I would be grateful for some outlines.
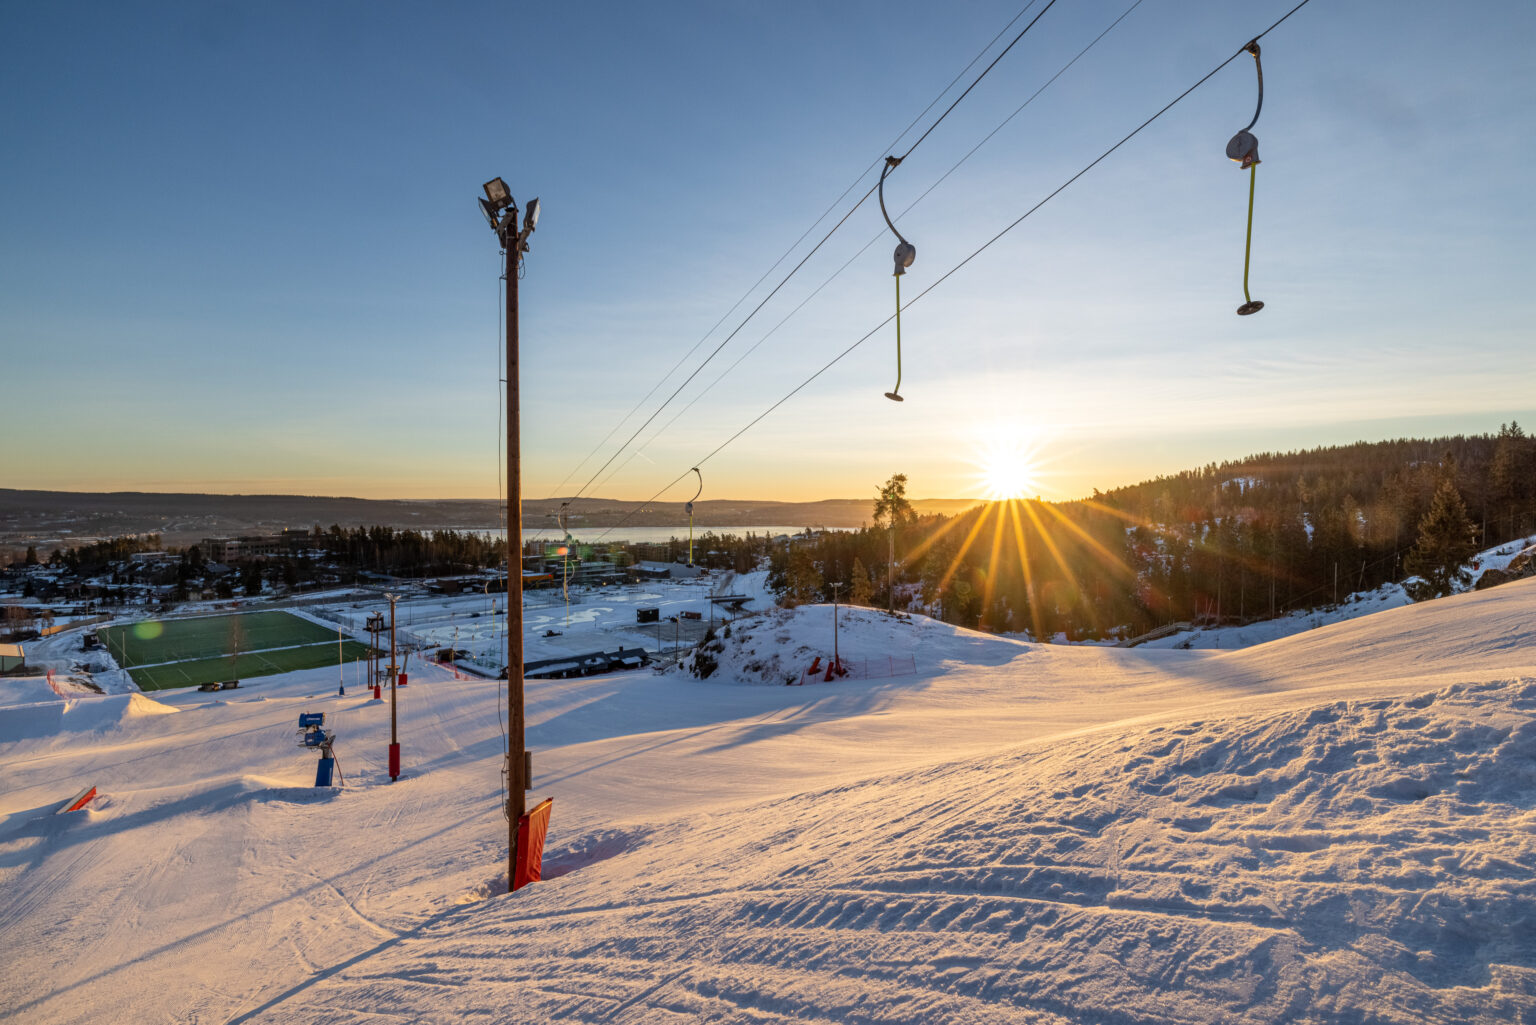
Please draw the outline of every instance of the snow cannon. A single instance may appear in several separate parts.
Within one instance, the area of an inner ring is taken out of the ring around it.
[[[299,721],[300,746],[309,749],[318,749],[320,753],[315,782],[315,787],[329,787],[333,785],[333,775],[339,775],[338,763],[334,750],[335,734],[324,729],[325,713],[300,713]]]

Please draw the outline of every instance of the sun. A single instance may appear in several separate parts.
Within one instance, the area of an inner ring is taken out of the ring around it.
[[[988,499],[998,501],[1022,498],[1033,492],[1037,485],[1035,464],[1031,453],[1022,448],[994,442],[985,446],[977,462],[980,470],[980,479]]]

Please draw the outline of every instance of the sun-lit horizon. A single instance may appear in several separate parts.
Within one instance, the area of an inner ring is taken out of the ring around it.
[[[1286,452],[1408,437],[1430,438],[1495,434],[1505,422],[1536,423],[1536,412],[1513,405],[1478,413],[1341,420],[1284,428],[1081,436],[1024,422],[978,418],[957,433],[954,451],[935,445],[912,446],[901,453],[869,458],[863,478],[852,478],[839,464],[829,468],[818,460],[795,474],[770,479],[752,466],[704,467],[705,489],[699,501],[800,502],[872,499],[879,484],[895,472],[908,475],[910,495],[917,499],[987,501],[1016,496],[1066,503],[1222,462],[1238,462],[1265,452]],[[0,485],[10,489],[97,493],[124,492],[241,495],[285,495],[413,501],[448,500],[493,501],[501,497],[496,487],[505,458],[492,450],[466,469],[461,458],[400,472],[382,464],[372,452],[364,460],[377,474],[340,473],[327,477],[232,478],[223,473],[205,478],[166,479],[162,471],[141,479],[112,473],[87,480],[63,464],[39,472],[35,454],[18,450],[10,454],[19,471]],[[696,487],[691,474],[662,494],[613,481],[581,497],[627,504],[687,502]],[[581,480],[557,488],[563,475],[544,470],[543,453],[525,450],[523,502],[570,498]],[[1030,463],[1027,481],[1015,496],[1000,494],[983,468],[988,452],[1024,454]]]
[[[475,207],[483,182],[502,176],[519,204],[542,201],[519,281],[523,498],[593,494],[615,502],[687,501],[699,465],[708,499],[807,501],[869,495],[892,473],[906,473],[914,496],[983,499],[1012,493],[1065,501],[1249,455],[1396,437],[1491,432],[1508,419],[1536,423],[1524,254],[1534,219],[1521,176],[1531,140],[1494,126],[1521,123],[1520,59],[1490,59],[1488,39],[1515,40],[1531,9],[1507,4],[1384,24],[1367,9],[1311,4],[1267,35],[1250,276],[1262,313],[1241,318],[1248,182],[1222,149],[1254,109],[1254,68],[1243,55],[1097,164],[1105,150],[1294,6],[1290,0],[1236,6],[1205,0],[1173,10],[1059,4],[938,124],[1016,9],[988,5],[822,10],[807,50],[804,13],[712,7],[705,16],[617,6],[595,20],[558,7],[530,11],[519,33],[548,42],[519,53],[516,117],[509,117],[501,63],[462,19],[425,7],[370,20],[366,34],[391,63],[304,43],[354,34],[355,20],[324,6],[276,15],[211,8],[99,11],[86,22],[37,4],[12,18],[0,79],[30,102],[11,106],[0,286],[10,379],[33,386],[0,408],[0,434],[41,440],[7,448],[1,485],[24,489],[496,499],[504,470],[503,315],[499,245]],[[892,221],[919,252],[902,281],[901,360],[897,363],[890,230],[869,190],[887,153],[908,153],[882,191]],[[976,468],[978,423],[1001,445],[1028,448],[1033,468]],[[1465,152],[1480,153],[1476,189],[1466,188]],[[783,76],[782,53],[805,51],[798,75]],[[1438,216],[1403,221],[1395,211],[1425,208]],[[899,373],[903,403],[883,397]]]

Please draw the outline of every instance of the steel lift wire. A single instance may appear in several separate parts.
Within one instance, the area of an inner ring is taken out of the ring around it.
[[[972,252],[906,304],[906,308],[921,300],[1040,209],[1225,68],[1238,57],[1312,1],[1301,1],[1260,33],[1248,44],[1225,59],[1056,188]],[[830,360],[698,461],[701,466],[734,442],[895,319],[893,313]],[[668,482],[650,498],[634,507],[616,524],[606,529],[599,539],[624,525],[633,515],[686,477],[686,472]]]
[[[795,275],[877,189],[876,185],[870,188],[748,314],[744,320],[700,362],[688,376],[626,440],[572,497],[581,497],[622,452],[630,446],[656,418],[750,321]],[[903,154],[903,159],[917,149],[929,136],[1031,29],[1058,0],[1049,0],[1045,5],[993,60]],[[888,162],[885,172],[892,166]]]
[[[1237,315],[1248,316],[1264,308],[1264,301],[1252,299],[1249,287],[1249,280],[1255,179],[1257,166],[1260,162],[1257,139],[1251,132],[1261,114],[1263,99],[1263,82],[1259,43],[1256,37],[1243,50],[1254,57],[1257,80],[1257,103],[1254,115],[1248,126],[1236,133],[1229,141],[1226,147],[1226,157],[1240,164],[1240,169],[1248,170],[1250,176],[1243,276],[1243,286],[1245,302],[1236,309]]]
[[[726,312],[651,388],[636,404],[566,476],[552,491],[547,499],[552,499],[565,484],[577,473],[683,364],[747,299],[839,205],[865,176],[881,162],[879,157],[855,177],[851,183]],[[967,64],[892,141],[891,148],[910,132],[918,123],[985,55],[1009,29],[1039,1],[1030,0]]]
[[[712,381],[694,396],[664,424],[653,432],[625,462],[614,468],[597,486],[601,487],[636,456],[650,446],[706,395],[838,277],[850,267],[886,233],[878,231],[869,241],[822,282]],[[1043,84],[905,208],[898,216],[905,216],[973,156],[1132,12],[1145,1],[1134,0],[1129,6],[1071,59],[1064,64]]]
[[[639,401],[567,475],[552,491],[547,500],[552,498],[577,473],[683,364],[747,299],[837,207],[866,175],[881,162],[878,158],[859,174],[827,208],[726,312],[651,388]],[[960,80],[1038,0],[1030,0],[969,62],[892,141],[891,147],[907,134]]]

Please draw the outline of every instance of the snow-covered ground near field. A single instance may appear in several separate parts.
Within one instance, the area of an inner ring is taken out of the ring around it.
[[[766,589],[766,569],[743,574],[720,571],[693,579],[661,580],[637,586],[570,586],[568,604],[564,590],[558,586],[525,592],[524,659],[533,662],[625,648],[643,648],[654,654],[682,649],[701,639],[711,623],[723,624],[736,614],[710,601],[712,594],[745,596],[742,613],[750,614],[774,607],[775,599]],[[469,653],[466,662],[495,674],[505,663],[505,597],[497,594],[468,593],[459,595],[409,594],[396,604],[396,620],[399,637],[436,649],[451,648]],[[365,621],[381,609],[377,602],[358,601],[331,606],[312,606],[300,611],[319,622],[334,624],[339,619],[350,635],[366,641]],[[639,623],[636,612],[642,608],[656,609],[656,622]],[[699,616],[696,621],[683,618],[685,612]]]
[[[1039,645],[866,610],[842,610],[837,642],[844,659],[911,658],[911,675],[785,687],[772,676],[832,650],[832,607],[819,604],[734,623],[709,680],[678,669],[527,683],[528,744],[534,751],[534,799],[555,799],[542,883],[507,894],[501,687],[422,663],[397,695],[404,777],[388,781],[389,703],[338,695],[335,667],[249,681],[238,691],[59,696],[40,678],[0,679],[0,1008],[16,1022],[1025,1022],[1034,1025],[1193,1022],[1534,1022],[1536,1007],[1536,579],[1383,612],[1237,651]],[[314,789],[315,755],[296,746],[296,719],[305,710],[327,713],[347,785]],[[57,805],[93,784],[101,795],[82,812],[54,815]]]

